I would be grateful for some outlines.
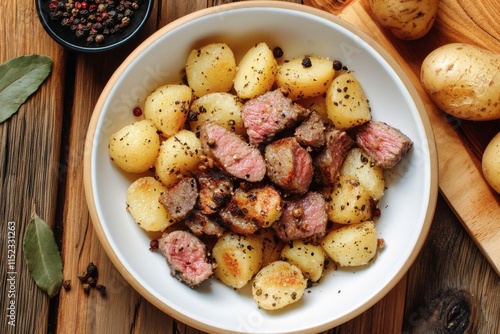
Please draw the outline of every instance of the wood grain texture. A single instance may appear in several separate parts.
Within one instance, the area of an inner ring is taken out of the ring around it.
[[[134,42],[122,49],[100,55],[76,54],[66,51],[50,39],[36,19],[33,0],[0,2],[0,62],[22,54],[42,53],[52,57],[55,65],[51,76],[14,117],[0,125],[0,268],[3,278],[7,275],[5,230],[8,221],[16,221],[17,322],[15,328],[6,323],[8,285],[3,283],[0,293],[0,308],[5,316],[0,323],[0,333],[173,333],[199,334],[203,332],[179,322],[159,310],[135,292],[114,267],[102,247],[93,229],[87,210],[83,188],[82,171],[83,150],[87,125],[99,94],[114,70],[132,49],[160,27],[195,10],[233,1],[185,1],[157,0],[152,15],[145,28]],[[437,322],[433,317],[438,306],[447,307],[454,304],[443,301],[443,292],[459,292],[468,297],[471,305],[468,333],[500,333],[500,280],[455,216],[445,200],[441,197],[428,239],[421,253],[407,274],[383,299],[358,317],[322,334],[373,333],[433,333]],[[419,65],[429,51],[444,41],[461,40],[490,47],[500,52],[498,0],[485,0],[473,4],[464,0],[441,0],[441,13],[431,33],[424,39],[410,43],[398,41],[378,26],[371,18],[365,0],[330,1],[322,0],[304,0],[306,4],[327,10],[357,25],[393,53],[417,85]],[[448,201],[454,200],[445,189],[457,187],[454,177],[445,177],[451,173],[467,176],[454,196],[459,197],[472,192],[471,182],[476,184],[478,160],[487,138],[499,123],[490,127],[451,119],[437,110],[426,100],[435,129],[438,143],[446,143],[453,151],[440,151],[440,164],[444,170],[442,191]],[[64,278],[73,281],[70,291],[63,290],[52,302],[30,279],[22,253],[22,238],[31,214],[31,202],[36,202],[36,211],[54,229],[61,247],[64,264]],[[99,267],[99,282],[107,286],[107,297],[102,297],[93,290],[87,295],[83,291],[76,275],[92,261]],[[484,197],[475,199],[477,219],[483,219]],[[474,237],[490,238],[494,245],[493,233],[483,230]],[[479,187],[484,190],[484,184],[479,181]]]

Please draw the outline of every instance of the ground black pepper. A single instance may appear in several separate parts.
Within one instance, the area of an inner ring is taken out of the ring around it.
[[[50,19],[62,22],[61,26],[66,27],[73,32],[77,38],[84,39],[89,43],[95,43],[99,44],[105,42],[105,36],[120,32],[130,25],[134,12],[140,7],[142,0],[85,0],[81,1],[69,0],[50,0],[48,5],[50,10]]]

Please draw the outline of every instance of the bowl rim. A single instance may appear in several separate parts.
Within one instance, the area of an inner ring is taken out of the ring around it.
[[[139,280],[128,272],[108,240],[101,224],[94,200],[94,190],[92,184],[92,151],[96,127],[105,103],[115,83],[133,61],[145,50],[165,34],[192,20],[213,14],[218,14],[236,9],[253,8],[273,8],[297,11],[309,14],[325,19],[353,32],[366,42],[370,47],[374,48],[396,73],[407,90],[416,106],[426,137],[429,150],[429,158],[430,180],[427,207],[420,236],[417,240],[414,248],[407,260],[390,282],[384,287],[368,302],[354,311],[348,313],[334,321],[320,324],[314,328],[298,331],[293,333],[305,333],[313,330],[317,331],[327,330],[350,320],[364,312],[383,298],[389,291],[393,289],[413,264],[421,250],[427,238],[434,215],[437,203],[438,191],[438,164],[436,144],[426,106],[416,88],[406,73],[392,55],[372,38],[354,25],[330,13],[320,9],[296,3],[267,0],[250,1],[230,3],[202,9],[188,14],[173,21],[159,29],[133,50],[114,72],[105,86],[95,106],[89,124],[85,142],[83,173],[85,195],[91,220],[97,235],[106,253],[115,267],[131,286],[152,304],[170,316],[192,327],[208,332],[220,332],[220,328],[198,322],[175,310],[166,305],[152,293],[142,287]],[[240,333],[235,331],[224,331],[230,333]]]
[[[142,4],[146,7],[140,11],[144,11],[144,15],[142,16],[140,21],[135,28],[125,33],[125,37],[114,43],[108,44],[105,43],[101,46],[90,47],[78,45],[71,42],[66,39],[59,34],[56,29],[53,28],[53,22],[45,11],[44,5],[51,0],[36,0],[36,8],[39,20],[44,29],[52,39],[62,46],[76,52],[91,53],[105,52],[122,46],[135,37],[138,32],[142,29],[148,20],[152,11],[154,4],[154,0],[144,0]]]

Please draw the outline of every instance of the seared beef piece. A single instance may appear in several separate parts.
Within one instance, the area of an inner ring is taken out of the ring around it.
[[[308,239],[313,241],[317,241],[325,234],[327,222],[326,202],[321,194],[314,192],[308,192],[307,194],[296,199],[289,200],[285,200],[284,211],[281,219],[272,226],[275,230],[279,238],[286,242],[298,239]]]
[[[315,147],[320,147],[324,145],[326,139],[325,132],[326,128],[323,121],[317,112],[313,111],[310,116],[299,125],[295,130],[294,136],[298,139],[297,140],[301,145]]]
[[[256,223],[253,222],[252,219],[247,218],[241,210],[236,203],[230,202],[227,206],[223,208],[219,211],[219,215],[223,222],[232,231],[238,234],[246,235],[255,233],[259,228]]]
[[[287,91],[279,88],[266,93],[248,101],[244,105],[241,111],[242,118],[251,144],[259,144],[268,141],[274,137],[276,133],[293,126],[310,115],[311,111],[295,103],[284,95]]]
[[[186,217],[189,212],[194,208],[198,197],[198,187],[195,179],[191,177],[183,177],[177,184],[160,195],[160,202],[175,220],[180,220]]]
[[[207,214],[211,214],[216,213],[219,208],[227,204],[231,198],[231,194],[233,190],[233,178],[222,171],[210,169],[198,176],[199,190],[199,196],[197,206],[202,213]]]
[[[264,178],[266,170],[264,159],[258,149],[244,141],[241,137],[214,122],[206,121],[201,125],[200,132],[200,138],[205,154],[215,162],[221,169],[234,176],[252,182],[256,182],[260,181]]]
[[[350,136],[345,131],[334,129],[332,129],[326,132],[326,145],[314,159],[315,175],[316,180],[319,184],[330,185],[334,184],[341,166],[354,142]]]
[[[197,236],[200,237],[204,235],[212,236],[221,237],[225,229],[214,219],[208,216],[197,210],[193,210],[193,212],[189,215],[185,221],[186,226]]]
[[[388,169],[396,165],[409,150],[413,144],[410,138],[409,138],[399,130],[383,122],[371,121],[359,127],[356,133],[356,142],[358,146],[364,149],[367,153],[375,162],[379,167]]]
[[[179,230],[169,233],[165,233],[159,240],[159,249],[161,253],[166,259],[172,275],[182,282],[192,287],[198,285],[212,276],[213,272],[212,266],[207,259],[207,250],[205,244],[193,234],[187,231]]]
[[[313,178],[314,169],[311,156],[297,141],[295,137],[287,137],[273,142],[267,145],[265,149],[265,158],[267,170],[267,174],[271,181],[283,189],[293,193],[306,193]]]

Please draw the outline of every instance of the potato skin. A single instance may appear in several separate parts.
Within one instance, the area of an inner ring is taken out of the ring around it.
[[[482,159],[482,170],[485,178],[490,185],[496,192],[500,194],[500,132],[493,137],[487,146],[483,154]]]
[[[488,51],[472,45],[461,43],[449,43],[434,50],[423,60],[420,76],[423,87],[433,102],[443,111],[457,118],[476,121],[486,121],[500,118],[500,55]]]
[[[439,4],[439,0],[370,0],[370,7],[375,17],[380,24],[389,29],[394,36],[403,40],[413,40],[418,39],[426,35],[432,27],[437,16]]]

